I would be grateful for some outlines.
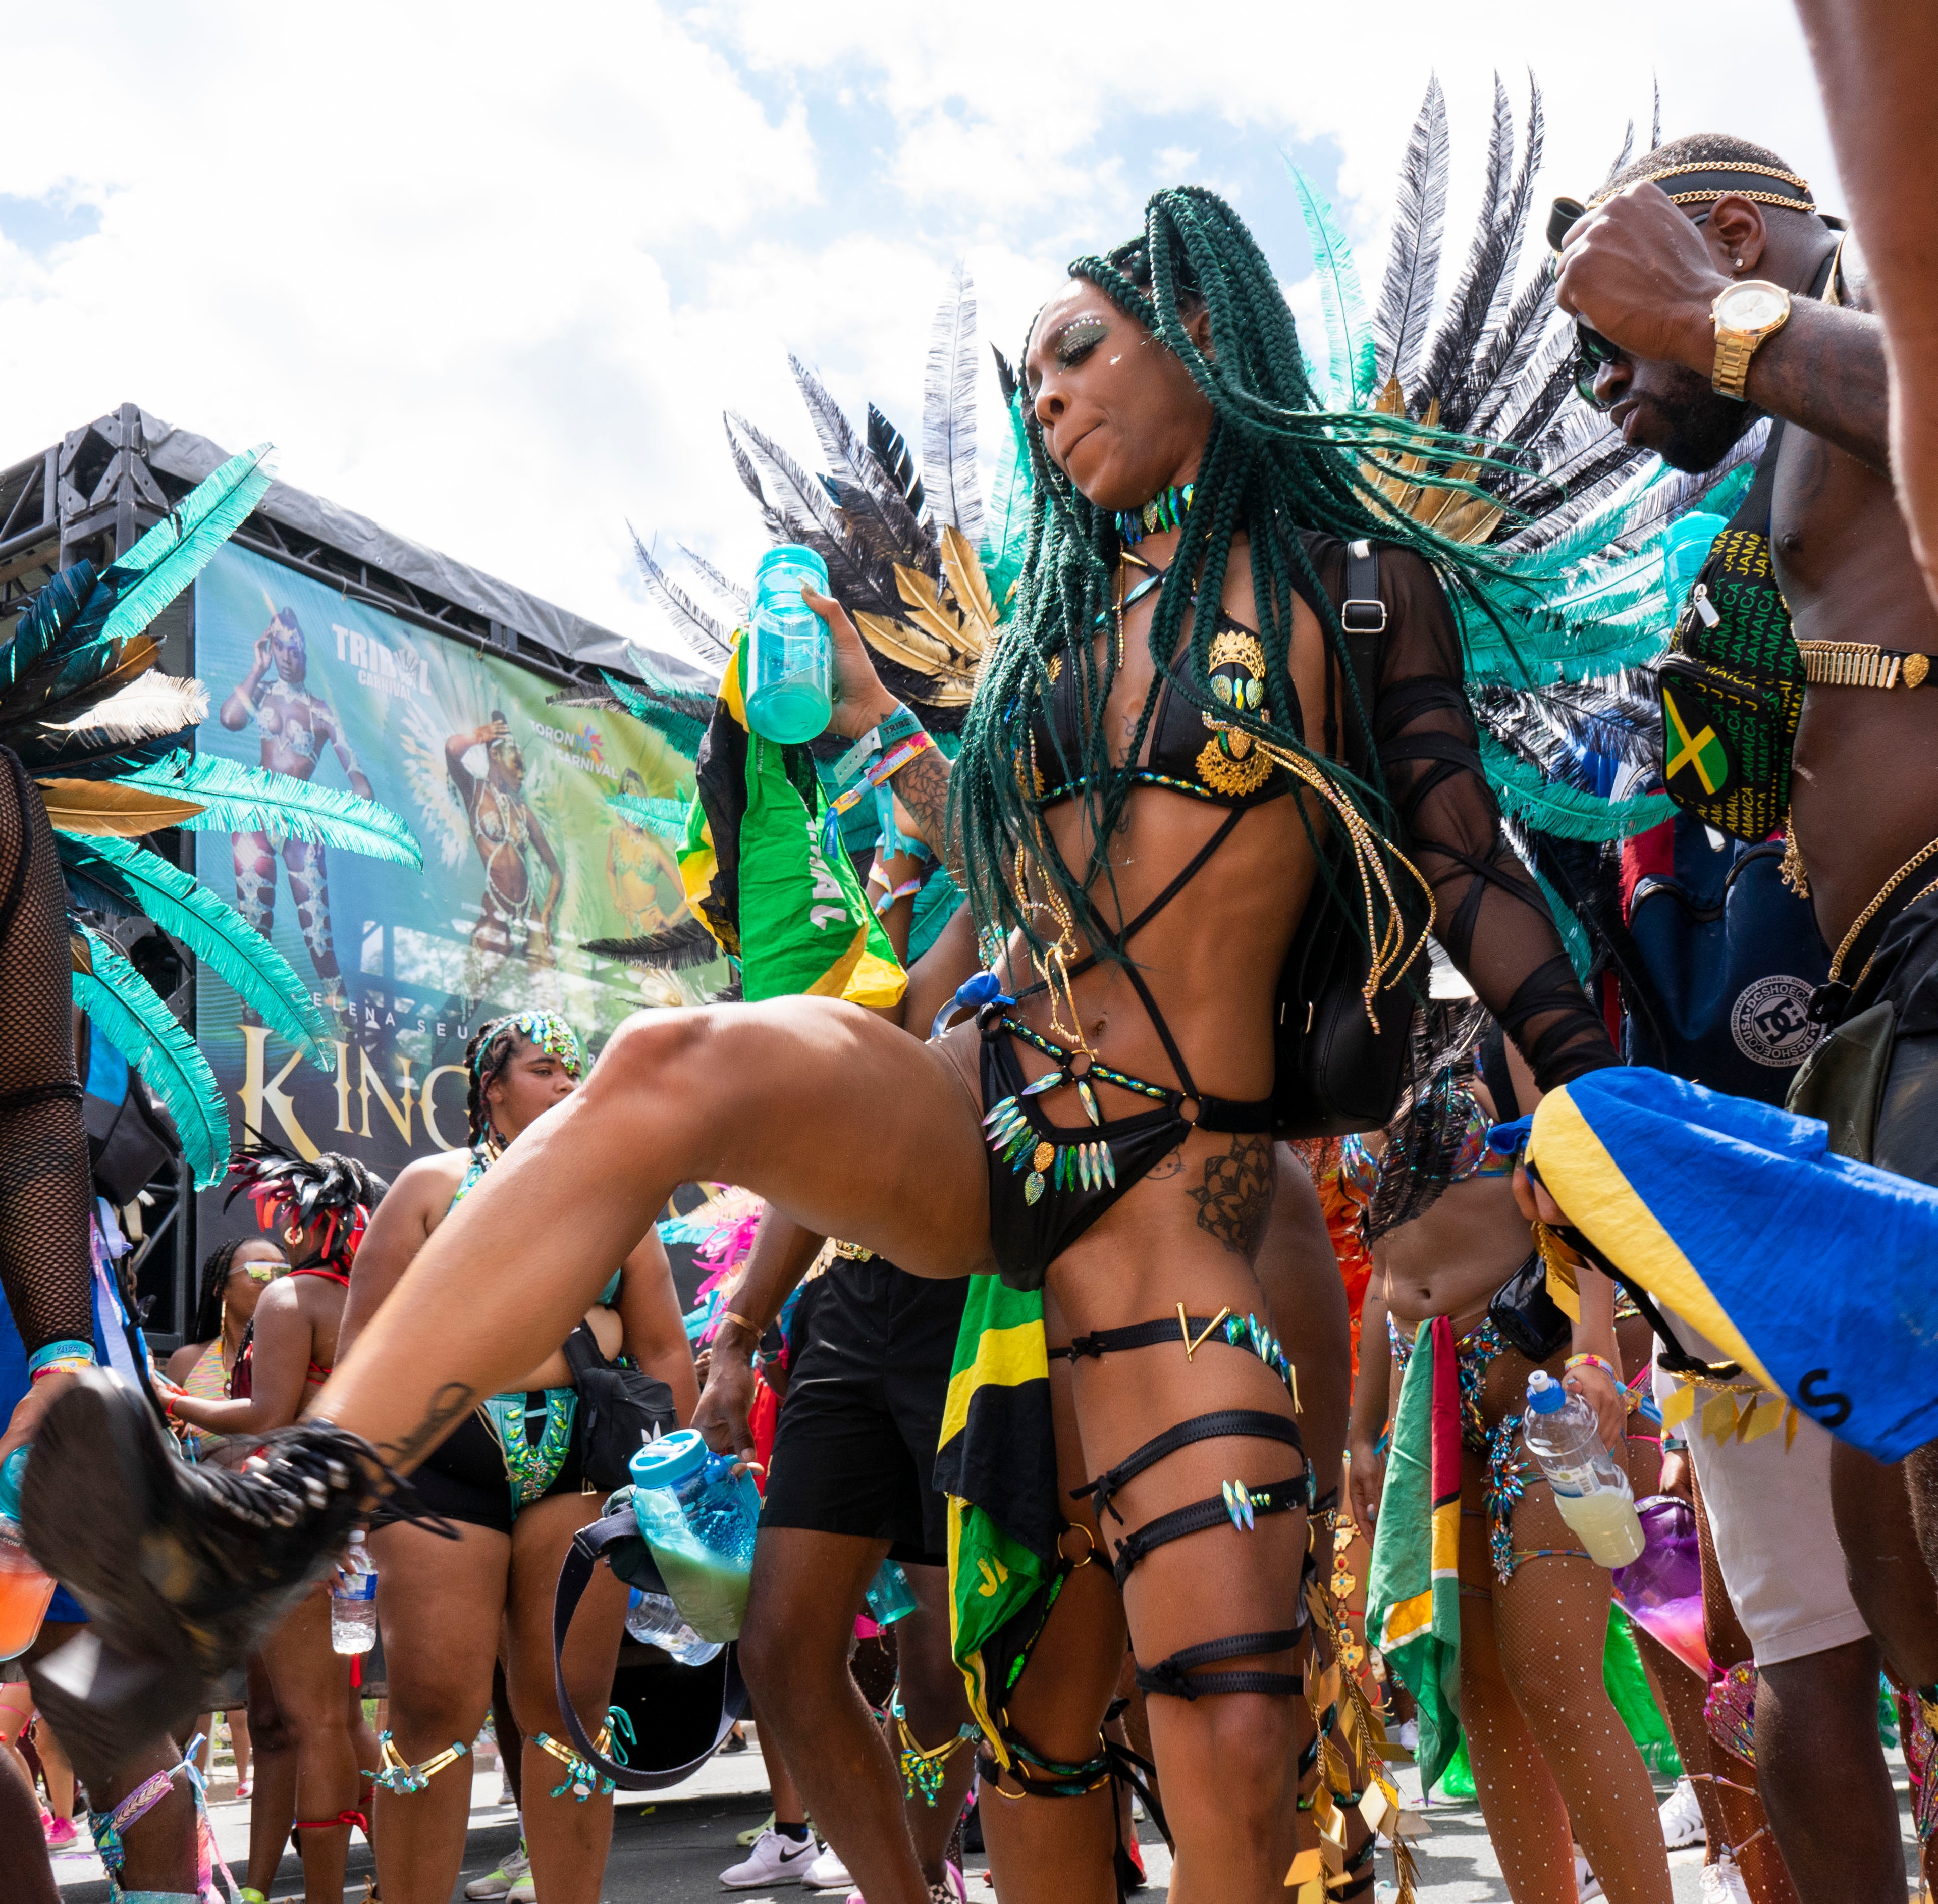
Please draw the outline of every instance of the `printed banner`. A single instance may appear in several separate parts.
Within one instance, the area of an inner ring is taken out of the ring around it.
[[[196,1033],[228,1096],[236,1141],[250,1132],[305,1154],[333,1149],[358,1156],[390,1178],[413,1157],[466,1142],[465,1044],[475,1026],[501,1013],[544,1006],[566,1014],[591,1053],[634,1008],[699,1002],[725,982],[724,964],[682,972],[633,968],[585,953],[585,941],[657,932],[686,915],[673,844],[608,805],[615,792],[667,801],[676,832],[694,790],[693,766],[655,731],[621,713],[548,705],[554,684],[512,663],[416,628],[253,552],[228,546],[196,584],[196,669],[212,698],[198,747],[381,801],[405,817],[424,848],[422,872],[336,850],[249,833],[196,835],[197,873],[281,950],[337,1024],[336,1075],[320,1075],[278,1036],[248,1020],[235,994],[211,978],[198,986]],[[241,1213],[224,1222],[219,1190],[202,1197],[200,1249],[246,1226]]]

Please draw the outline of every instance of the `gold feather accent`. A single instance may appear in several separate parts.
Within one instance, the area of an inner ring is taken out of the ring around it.
[[[1403,479],[1425,470],[1429,459],[1423,454],[1409,452],[1394,459],[1391,470],[1362,462],[1365,474],[1398,513],[1408,516],[1450,542],[1480,544],[1491,534],[1505,512],[1501,505],[1442,485],[1415,485]],[[1397,377],[1390,376],[1372,407],[1377,415],[1404,415],[1407,405]],[[1470,481],[1480,471],[1480,463],[1469,461],[1452,466],[1445,474],[1454,482]],[[1437,397],[1431,400],[1423,421],[1429,427],[1438,423],[1439,405]]]
[[[37,781],[51,824],[56,829],[74,835],[133,838],[179,825],[204,811],[200,803],[176,799],[143,787],[126,786],[115,782],[52,778]]]
[[[965,705],[972,697],[977,675],[996,634],[999,616],[974,547],[958,529],[949,525],[942,531],[940,555],[945,588],[906,564],[895,565],[898,589],[908,613],[903,621],[863,611],[854,618],[865,640],[883,655],[928,678],[932,684],[925,698],[931,705]]]
[[[876,614],[861,610],[854,616],[858,629],[870,646],[890,659],[931,680],[923,696],[929,704],[940,706],[966,705],[973,696],[973,676],[961,674],[956,655],[948,646],[917,629]]]
[[[959,530],[949,525],[941,531],[940,560],[943,570],[964,619],[963,634],[969,637],[968,650],[979,658],[995,637],[1000,618],[979,560],[971,544]]]

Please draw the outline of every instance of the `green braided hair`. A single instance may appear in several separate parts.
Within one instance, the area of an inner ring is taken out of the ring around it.
[[[1015,614],[986,665],[964,724],[952,786],[952,829],[962,841],[967,893],[985,938],[1019,929],[1033,951],[1047,949],[1013,866],[1017,842],[1026,842],[1044,878],[1082,914],[1082,893],[1098,874],[1110,877],[1107,847],[1134,783],[1131,777],[1192,599],[1221,601],[1233,534],[1244,528],[1271,695],[1283,695],[1299,578],[1317,603],[1329,649],[1341,661],[1344,720],[1371,778],[1362,783],[1273,717],[1270,705],[1254,710],[1220,704],[1210,686],[1214,614],[1196,616],[1180,687],[1204,712],[1315,762],[1381,832],[1394,826],[1337,616],[1315,572],[1299,532],[1318,530],[1346,540],[1373,537],[1432,561],[1450,588],[1468,595],[1497,565],[1399,512],[1375,485],[1378,474],[1470,490],[1450,466],[1481,455],[1475,441],[1379,412],[1326,412],[1314,396],[1291,312],[1269,264],[1237,212],[1209,190],[1176,187],[1149,200],[1144,236],[1069,266],[1176,354],[1210,400],[1214,417],[1180,537],[1149,628],[1156,673],[1121,768],[1112,765],[1102,715],[1117,673],[1114,643],[1093,641],[1108,612],[1119,543],[1114,512],[1089,503],[1047,456],[1040,424],[1026,400],[1022,410],[1034,477],[1031,517]],[[1060,656],[1083,712],[1080,758],[1037,763],[1050,784],[1080,783],[1091,824],[1089,863],[1073,868],[1034,817],[1028,737]],[[1200,351],[1186,324],[1199,310],[1209,312],[1212,355]],[[1399,455],[1421,458],[1433,473],[1402,471]]]

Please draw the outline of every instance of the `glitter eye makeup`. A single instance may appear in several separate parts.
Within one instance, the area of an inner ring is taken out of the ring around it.
[[[1053,348],[1056,362],[1065,368],[1074,367],[1109,334],[1109,326],[1098,317],[1085,316],[1073,321],[1056,333]]]

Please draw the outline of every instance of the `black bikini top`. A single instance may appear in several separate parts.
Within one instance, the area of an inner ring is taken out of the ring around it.
[[[1224,808],[1244,809],[1281,796],[1290,789],[1289,777],[1256,748],[1250,735],[1235,728],[1220,731],[1183,689],[1174,662],[1161,677],[1142,761],[1131,773],[1133,784],[1167,788]],[[1077,702],[1075,674],[1058,657],[1051,663],[1053,686],[1031,728],[1029,742],[1036,801],[1039,811],[1076,796],[1082,782],[1062,777],[1083,760],[1083,712]],[[1210,659],[1212,691],[1220,703],[1259,716],[1267,709],[1274,685],[1268,681],[1264,648],[1257,634],[1220,610],[1215,624]],[[1153,570],[1125,595],[1125,610],[1162,585],[1168,570]],[[1291,703],[1291,733],[1302,737],[1296,696],[1288,679],[1275,686]],[[1125,561],[1147,567],[1127,553]]]

